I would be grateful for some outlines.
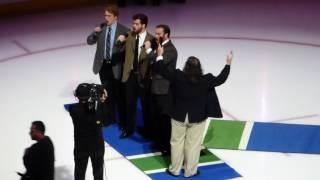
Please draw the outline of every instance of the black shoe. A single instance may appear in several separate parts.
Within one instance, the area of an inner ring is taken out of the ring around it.
[[[200,152],[200,156],[203,156],[207,154],[207,153],[202,150]]]
[[[178,177],[180,175],[176,175],[169,171],[169,169],[166,169],[166,173],[170,174],[171,176]]]

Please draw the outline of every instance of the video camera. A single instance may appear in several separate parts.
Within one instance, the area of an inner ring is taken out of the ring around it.
[[[81,84],[80,83],[75,91],[75,96],[82,102],[88,103],[88,106],[89,110],[95,110],[95,112],[98,108],[98,104],[101,102],[102,102],[104,91],[105,89],[103,85],[96,84],[82,83]]]

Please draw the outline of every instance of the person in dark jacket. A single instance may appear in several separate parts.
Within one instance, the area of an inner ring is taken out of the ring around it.
[[[37,142],[30,147],[26,149],[23,158],[24,165],[26,169],[26,173],[22,174],[18,173],[22,176],[21,180],[54,180],[54,148],[53,144],[51,140],[48,136],[45,136],[45,124],[41,121],[34,121],[31,126],[30,133],[31,139],[37,141]]]
[[[183,71],[178,69],[173,72],[169,72],[165,67],[164,60],[161,60],[154,64],[154,69],[159,73],[169,80],[172,86],[173,94],[173,107],[171,113],[170,112],[171,118],[172,131],[170,143],[171,145],[171,163],[167,171],[170,174],[174,176],[179,176],[183,164],[184,166],[184,177],[191,177],[199,174],[197,167],[200,155],[202,136],[205,129],[205,121],[209,115],[221,115],[221,111],[217,97],[214,88],[224,83],[229,75],[230,67],[233,57],[232,51],[227,58],[227,63],[220,74],[215,77],[210,73],[203,75],[200,60],[193,56],[189,57],[186,62]],[[159,58],[163,53],[163,47],[159,46],[157,52]],[[208,109],[208,107],[216,107],[212,109]],[[211,98],[209,102],[208,98]]]
[[[105,149],[103,136],[102,131],[103,122],[102,117],[102,107],[99,103],[97,110],[89,109],[88,101],[88,97],[90,93],[90,89],[88,83],[81,83],[77,88],[75,92],[75,96],[79,99],[79,103],[74,104],[69,107],[69,112],[73,122],[74,128],[74,163],[75,161],[74,178],[76,180],[84,180],[85,178],[86,170],[89,157],[90,157],[93,171],[94,180],[103,180],[104,155]],[[101,100],[103,102],[105,101],[107,94],[105,90]]]

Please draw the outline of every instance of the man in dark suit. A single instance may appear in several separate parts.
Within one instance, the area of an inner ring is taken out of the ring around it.
[[[122,80],[125,84],[126,100],[126,120],[123,127],[123,131],[120,138],[126,138],[130,136],[134,133],[135,129],[135,120],[136,118],[137,100],[140,96],[141,100],[144,122],[148,122],[149,115],[148,104],[150,80],[149,67],[149,60],[147,56],[146,48],[144,47],[144,43],[153,39],[153,36],[147,32],[148,17],[143,14],[137,14],[132,17],[133,21],[132,30],[127,37],[125,45],[126,49],[125,54],[125,59]]]
[[[205,121],[209,115],[221,115],[221,111],[218,99],[213,88],[222,84],[227,80],[230,71],[230,67],[233,57],[232,51],[227,57],[226,64],[225,66],[219,75],[215,77],[211,73],[203,75],[200,60],[193,56],[189,57],[185,64],[183,71],[177,70],[170,72],[166,69],[163,58],[157,58],[161,61],[154,63],[154,70],[161,74],[171,82],[172,86],[174,102],[171,114],[172,133],[170,142],[171,146],[171,164],[167,170],[168,173],[174,176],[179,176],[181,171],[182,166],[184,166],[184,176],[188,178],[199,174],[198,168],[197,168],[199,160],[203,133],[205,128]],[[158,56],[163,55],[164,48],[162,47],[158,47]],[[213,103],[209,107],[217,107],[212,109],[208,109],[208,103]],[[211,96],[213,92],[216,96]],[[210,97],[210,102],[208,100]]]
[[[170,120],[169,111],[171,107],[171,99],[170,82],[158,73],[152,71],[151,96],[151,113],[150,113],[153,126],[149,131],[152,132],[152,139],[154,139],[156,147],[160,149],[163,154],[168,154],[170,150],[170,141],[171,127]],[[151,49],[151,42],[146,44],[145,46],[148,50],[148,51],[152,51],[149,56],[152,62],[156,61],[156,58],[160,58],[164,59],[164,63],[166,68],[169,72],[173,72],[176,68],[177,59],[178,55],[177,51],[175,47],[170,39],[170,27],[167,25],[161,24],[156,26],[155,34],[158,45],[162,46],[164,50],[163,57],[157,57],[157,52],[148,49]]]
[[[123,65],[124,58],[125,54],[124,52],[125,48],[123,43],[129,30],[128,28],[118,22],[119,11],[116,5],[110,5],[105,8],[105,23],[100,24],[100,27],[96,27],[92,33],[88,37],[86,42],[90,45],[97,44],[97,47],[94,60],[93,66],[93,70],[94,74],[99,73],[101,83],[105,85],[108,92],[108,98],[104,112],[105,111],[107,112],[106,119],[104,123],[106,125],[110,124],[111,122],[115,122],[116,114],[116,108],[119,112],[120,126],[124,119],[125,110],[124,95],[124,87],[122,87],[121,80]]]
[[[30,135],[32,140],[38,141],[30,147],[26,149],[23,157],[23,161],[27,171],[25,174],[18,174],[22,176],[22,180],[54,180],[54,148],[53,144],[51,140],[48,136],[45,136],[45,124],[41,121],[33,121],[30,130]]]

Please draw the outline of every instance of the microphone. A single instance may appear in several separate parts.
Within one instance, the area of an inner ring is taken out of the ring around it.
[[[151,48],[154,50],[156,50],[158,47],[157,39],[155,38],[154,37],[151,41]]]
[[[151,48],[152,50],[156,50],[157,49],[159,44],[158,43],[156,38],[154,38],[150,40],[151,44]],[[163,39],[159,39],[160,44],[161,48],[162,46]],[[145,48],[145,44],[144,43],[141,47],[141,48]]]
[[[129,36],[129,32],[125,32],[127,33],[121,34],[123,35],[127,38]]]
[[[163,38],[161,36],[159,39],[159,43],[162,48],[163,44],[162,46],[163,41]]]
[[[105,23],[101,23],[100,26],[101,29],[106,26],[107,26],[107,23],[103,22]]]
[[[116,45],[120,45],[125,42],[121,42],[121,41],[117,39],[116,44]],[[129,35],[129,33],[127,32],[123,34],[120,35],[126,36],[125,37],[126,39]]]

